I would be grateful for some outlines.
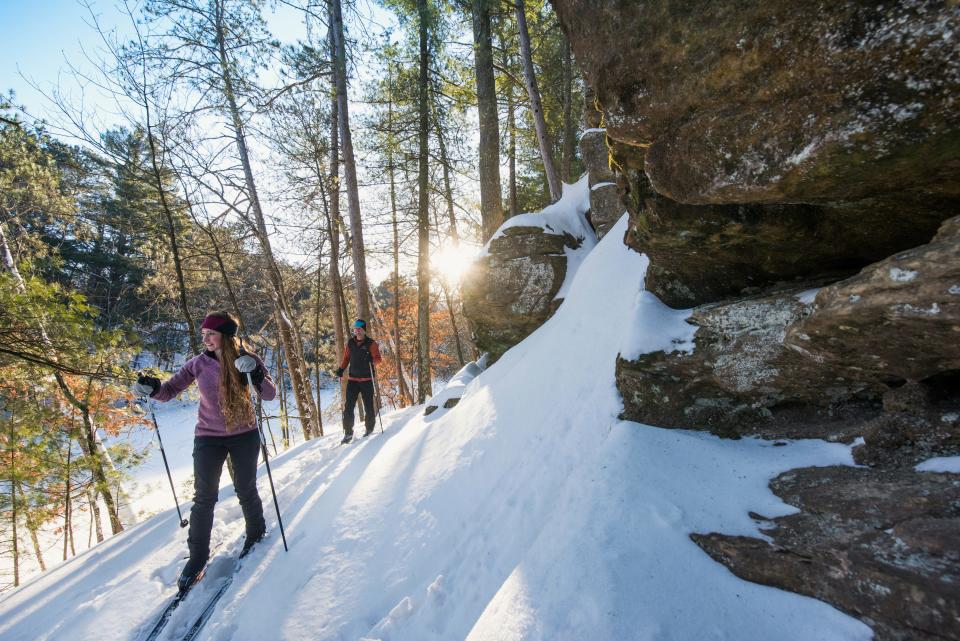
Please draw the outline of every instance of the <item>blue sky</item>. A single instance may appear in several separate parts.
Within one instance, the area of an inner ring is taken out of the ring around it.
[[[91,26],[90,13],[78,0],[0,0],[0,92],[15,91],[17,104],[25,106],[32,114],[42,115],[46,108],[46,99],[31,86],[31,81],[46,90],[58,81],[61,71],[67,67],[66,60],[83,68],[90,68],[83,51],[93,52],[100,45],[99,37]],[[305,36],[301,15],[288,7],[284,7],[268,17],[271,30],[285,45]],[[108,30],[116,29],[122,34],[131,32],[128,18],[117,0],[91,0],[102,26]],[[71,84],[68,78],[63,85]]]
[[[42,111],[44,100],[20,74],[42,86],[57,82],[59,70],[65,66],[65,60],[80,61],[83,55],[81,41],[86,41],[88,48],[95,38],[94,32],[84,21],[89,19],[87,10],[75,0],[0,0],[0,88],[5,92],[11,88],[16,92],[17,102],[24,105],[32,112]],[[123,17],[113,3],[97,3],[96,8],[108,25],[115,26],[120,24]]]
[[[43,99],[20,74],[41,85],[56,82],[59,69],[64,66],[65,55],[76,61],[82,54],[80,38],[90,39],[92,35],[90,28],[83,22],[87,10],[74,0],[39,0],[23,2],[18,0],[0,0],[0,88],[5,93],[12,88],[16,92],[17,103],[25,105],[31,112],[38,112],[43,104]],[[110,6],[110,17],[115,25],[121,16]]]

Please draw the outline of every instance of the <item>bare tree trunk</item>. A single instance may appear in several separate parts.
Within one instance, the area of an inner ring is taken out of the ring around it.
[[[26,520],[26,524],[30,537],[35,557],[42,572],[45,572],[47,568],[43,557],[38,538],[38,527],[29,516]]]
[[[322,271],[319,267],[319,260],[318,263],[316,286],[316,302],[314,312],[314,368],[316,391],[319,431],[320,436],[324,436],[321,400],[321,378],[320,355],[320,337],[319,333],[320,315],[320,296],[322,284]]]
[[[91,490],[88,493],[88,499],[91,510],[91,518],[92,528],[95,529],[97,543],[103,542],[104,538],[100,514],[99,506],[97,502],[95,491]],[[91,544],[88,537],[88,548]]]
[[[334,353],[338,364],[346,342],[349,323],[347,306],[345,300],[343,283],[339,267],[340,251],[340,232],[344,227],[340,216],[339,143],[340,139],[339,110],[339,94],[335,92],[331,106],[330,165],[330,214],[327,220],[328,235],[331,243],[330,274],[330,284],[332,292],[332,312],[336,344]],[[341,401],[344,399],[347,376],[338,378],[338,384]],[[336,50],[334,35],[331,28],[331,48]]]
[[[125,519],[129,525],[136,523],[135,516],[118,479],[117,484],[117,496],[115,500],[111,492],[106,472],[108,468],[119,478],[119,472],[116,468],[110,455],[99,436],[95,422],[90,410],[90,403],[94,382],[93,377],[87,377],[87,387],[82,401],[74,395],[61,375],[57,372],[55,379],[68,402],[80,412],[84,427],[82,437],[77,440],[91,464],[91,469],[96,484],[96,488],[107,508],[110,521],[112,534],[117,534],[124,529],[120,516],[122,510]]]
[[[390,190],[391,217],[393,240],[393,283],[394,289],[392,334],[387,333],[394,356],[398,383],[398,392],[401,408],[413,403],[409,382],[404,374],[401,353],[401,343],[399,325],[400,301],[399,250],[399,240],[395,175],[393,125],[393,67],[389,65],[388,70],[390,76],[388,82],[389,91],[388,100],[388,147],[387,151],[388,161],[387,167]],[[373,299],[379,315],[379,306],[375,298]]]
[[[518,215],[517,198],[516,159],[516,134],[515,109],[513,83],[509,83],[507,93],[508,117],[508,152],[509,174],[509,194],[508,198],[509,206],[509,216],[512,217]]]
[[[418,266],[417,270],[418,292],[418,403],[424,403],[432,393],[432,384],[430,366],[430,306],[429,225],[428,158],[429,111],[428,96],[428,11],[425,0],[417,0],[419,20],[419,153],[418,195]]]
[[[479,148],[480,197],[481,201],[482,241],[487,240],[502,223],[504,219],[499,168],[499,128],[492,43],[490,11],[492,0],[472,0],[472,14],[480,139]]]
[[[563,90],[562,94],[563,102],[563,131],[562,164],[563,180],[568,183],[574,182],[573,165],[575,151],[574,128],[572,114],[572,60],[569,43],[566,37],[563,37]]]
[[[449,316],[456,347],[459,365],[463,367],[466,362],[465,360],[460,336],[455,317],[455,309],[450,294],[449,289],[445,283],[441,282],[442,289]]]
[[[41,572],[45,572],[47,568],[43,558],[41,549],[39,543],[38,536],[36,528],[29,528],[30,535],[34,553],[40,567]]]
[[[394,290],[392,334],[388,333],[395,359],[395,367],[397,372],[399,393],[402,408],[413,403],[410,383],[404,373],[401,351],[401,345],[399,324],[400,300],[399,253],[399,242],[393,172],[391,170],[391,190],[394,268],[393,277]]]
[[[553,201],[559,200],[562,192],[560,184],[552,158],[552,146],[544,118],[541,100],[532,60],[529,34],[526,21],[524,0],[514,0],[518,26],[521,54],[526,88],[529,96],[534,123],[551,197]]]
[[[329,269],[330,286],[332,291],[332,297],[333,307],[332,311],[336,345],[335,354],[339,362],[340,351],[346,343],[346,326],[343,321],[345,315],[342,304],[342,293],[343,287],[339,268],[340,246],[339,228],[340,224],[339,146],[339,110],[337,97],[334,95],[331,106],[330,163],[330,213],[327,219],[327,230],[331,246],[331,253]]]
[[[85,452],[92,462],[92,470],[101,497],[107,507],[113,535],[124,530],[120,517],[121,510],[125,511],[125,517],[129,524],[135,524],[135,518],[124,493],[118,481],[116,499],[112,496],[105,469],[111,469],[119,480],[119,472],[114,465],[109,453],[99,437],[96,425],[90,410],[90,401],[93,391],[94,377],[88,377],[85,393],[82,401],[73,394],[62,377],[57,375],[58,384],[62,383],[61,388],[70,403],[79,410],[84,426],[83,437],[78,441],[89,450]]]
[[[339,127],[347,189],[349,216],[350,220],[358,315],[366,320],[369,316],[370,311],[361,218],[356,170],[349,118],[347,86],[346,56],[343,29],[343,21],[340,0],[331,0],[331,31],[334,42],[336,62],[333,75],[335,79],[339,112]]]
[[[283,420],[283,409],[282,386],[282,371],[280,367],[280,356],[281,350],[273,348],[272,351],[272,369],[276,374],[275,378],[277,390],[277,396],[280,406],[279,412],[281,435],[285,448],[287,447],[287,438],[286,427]]]
[[[349,306],[346,297],[345,290],[341,280],[341,288],[337,291],[340,298],[340,306],[342,314],[342,325],[345,329],[345,336],[348,332],[347,331],[351,324],[349,317]],[[341,345],[341,350],[344,348]]]
[[[71,556],[76,556],[75,540],[74,531],[74,521],[72,513],[71,513],[68,530],[69,534],[70,544],[70,552]]]
[[[290,439],[289,420],[289,409],[287,395],[284,380],[285,375],[284,370],[283,352],[278,348],[275,353],[276,357],[276,366],[279,397],[280,419],[281,430],[284,441],[285,447],[287,447]]]
[[[72,535],[71,512],[72,508],[71,503],[71,470],[72,448],[70,441],[68,439],[67,446],[67,452],[65,482],[65,494],[64,525],[63,529],[64,533],[63,561],[66,561],[68,557],[68,540]]]
[[[225,26],[222,2],[217,2],[215,8],[215,23],[221,79],[223,83],[223,92],[231,119],[238,152],[241,162],[251,208],[255,218],[255,227],[267,268],[267,273],[273,287],[279,320],[277,325],[287,359],[294,394],[305,439],[310,439],[319,431],[314,400],[304,377],[302,345],[296,325],[292,322],[293,314],[286,295],[281,272],[273,254],[251,166],[242,119],[233,88],[234,80],[226,48]]]
[[[0,258],[6,271],[12,275],[16,281],[18,290],[22,292],[25,290],[25,284],[21,276],[11,253],[9,247],[5,234],[2,223],[0,223]]]
[[[341,321],[344,328],[348,328],[350,323],[348,316],[349,311],[344,290],[341,282],[341,288],[336,292],[340,299],[340,307],[342,315]],[[340,392],[341,400],[345,399],[348,376],[343,376],[339,378],[340,388]],[[347,338],[345,338],[344,343],[338,346],[338,359],[342,356]],[[362,403],[360,407],[360,412],[362,412]]]
[[[16,479],[16,461],[14,447],[10,449],[11,474],[10,484],[11,488],[11,519],[13,564],[14,582],[14,587],[19,586],[19,554],[17,520],[18,517],[16,491],[17,486]],[[12,421],[10,423],[10,437],[11,443],[16,442],[14,431],[14,425]]]
[[[124,529],[120,522],[117,509],[109,487],[109,483],[100,459],[94,425],[89,414],[89,410],[84,407],[80,411],[84,426],[81,436],[77,440],[85,455],[90,459],[95,491],[106,505],[111,526],[112,534],[116,534]],[[102,536],[98,531],[98,543]],[[70,393],[68,389],[64,393]]]

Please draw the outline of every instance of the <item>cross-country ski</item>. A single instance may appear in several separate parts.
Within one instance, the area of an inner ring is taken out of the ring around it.
[[[177,593],[163,609],[150,628],[148,633],[143,637],[143,641],[155,641],[160,636],[173,613],[188,594],[192,586],[184,590],[178,590]],[[202,580],[202,575],[197,577],[197,581]]]

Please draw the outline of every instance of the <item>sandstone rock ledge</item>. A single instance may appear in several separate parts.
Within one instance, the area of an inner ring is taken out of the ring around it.
[[[801,512],[769,521],[753,514],[772,543],[756,538],[697,533],[691,537],[706,552],[742,578],[821,599],[861,619],[873,628],[877,641],[960,640],[960,486],[960,475],[905,471],[893,472],[845,467],[797,469],[781,475],[771,483],[771,490]]]

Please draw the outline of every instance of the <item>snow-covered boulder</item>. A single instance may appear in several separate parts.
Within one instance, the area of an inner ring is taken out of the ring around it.
[[[464,280],[462,287],[465,313],[474,326],[477,347],[489,353],[492,362],[531,333],[557,310],[583,257],[596,245],[596,236],[585,217],[590,207],[588,177],[584,176],[576,184],[564,186],[562,199],[537,213],[522,214],[508,219],[494,234]]]

